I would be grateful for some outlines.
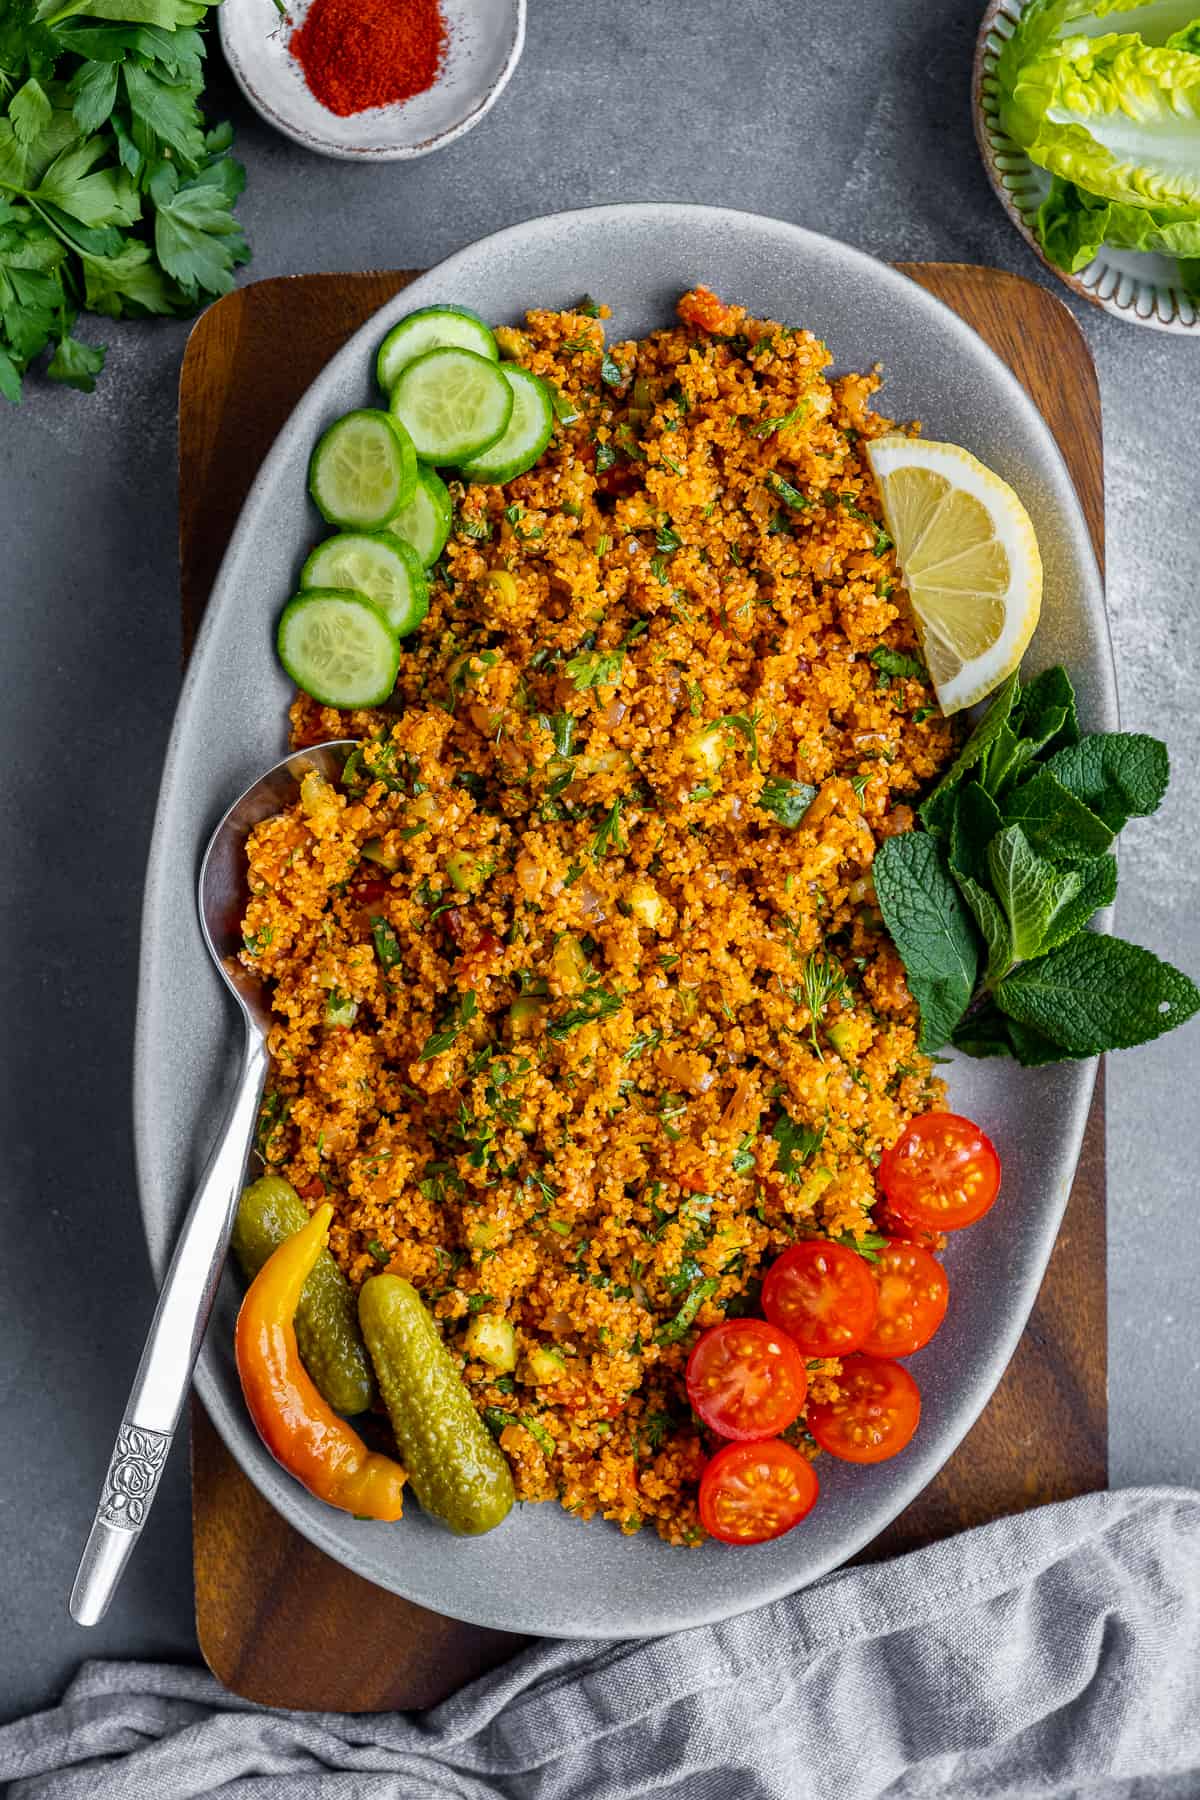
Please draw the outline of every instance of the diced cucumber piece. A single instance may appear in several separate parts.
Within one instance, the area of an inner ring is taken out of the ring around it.
[[[403,368],[417,357],[432,349],[451,346],[467,349],[494,361],[498,360],[499,352],[493,333],[478,315],[466,308],[436,305],[416,310],[408,315],[389,331],[378,349],[376,369],[379,385],[389,396]]]
[[[307,560],[301,574],[302,589],[350,590],[360,593],[377,606],[398,638],[409,634],[418,627],[428,612],[428,588],[421,560],[412,545],[387,530],[374,532],[339,533],[318,546]]]
[[[296,685],[321,704],[346,709],[380,705],[393,691],[399,663],[399,641],[381,612],[365,596],[344,591],[314,589],[301,592],[284,609],[277,632],[277,649],[283,666]]]
[[[516,364],[501,364],[501,372],[512,389],[514,404],[508,426],[502,438],[480,455],[461,465],[461,473],[467,481],[494,485],[501,484],[525,472],[535,465],[549,442],[553,429],[555,415],[553,399],[547,386],[538,376]]]
[[[452,504],[448,490],[435,471],[419,464],[416,485],[410,498],[388,524],[388,529],[412,545],[426,568],[430,567],[440,555],[450,534],[452,519]]]
[[[411,437],[419,458],[426,463],[458,465],[479,455],[505,434],[513,409],[513,390],[495,362],[463,348],[447,347],[426,352],[404,367],[391,393],[390,410],[401,421]]]
[[[411,496],[416,482],[416,454],[409,436],[397,419],[382,410],[362,409],[348,413],[329,427],[317,444],[310,461],[309,488],[314,502],[328,523],[353,527],[382,528]]]

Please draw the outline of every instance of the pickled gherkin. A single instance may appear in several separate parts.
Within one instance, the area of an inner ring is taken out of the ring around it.
[[[353,1292],[328,1249],[322,1250],[305,1284],[295,1317],[295,1329],[301,1357],[318,1390],[335,1410],[348,1416],[361,1413],[371,1405],[375,1390],[370,1363],[360,1336]],[[289,1182],[276,1175],[266,1175],[246,1188],[241,1196],[232,1233],[232,1249],[247,1280],[252,1281],[278,1246],[308,1222],[310,1212]]]
[[[409,1482],[423,1508],[442,1519],[457,1535],[477,1535],[493,1529],[506,1517],[515,1499],[511,1473],[505,1457],[483,1423],[432,1318],[413,1286],[399,1277],[383,1274],[369,1278],[359,1292],[359,1319]]]

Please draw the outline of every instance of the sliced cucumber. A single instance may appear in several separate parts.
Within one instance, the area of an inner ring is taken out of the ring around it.
[[[321,704],[346,709],[379,705],[388,698],[394,688],[399,662],[399,641],[382,613],[363,595],[342,591],[315,589],[299,593],[284,609],[277,632],[277,649],[283,666],[296,685]]]
[[[326,430],[313,452],[309,472],[309,492],[326,521],[339,525],[370,528],[385,526],[411,495],[416,482],[416,454],[412,443],[399,421],[383,410],[363,409],[346,414]]]
[[[413,546],[388,530],[365,533],[340,533],[324,541],[309,557],[301,573],[301,589],[351,590],[366,596],[382,613],[398,638],[415,631],[428,612],[428,588],[421,560]]]
[[[452,346],[468,349],[493,361],[498,360],[499,352],[494,336],[482,319],[468,309],[455,306],[430,306],[410,313],[387,334],[378,351],[376,368],[379,385],[389,396],[402,369],[417,357],[434,348]]]
[[[516,364],[501,364],[500,369],[512,390],[514,403],[508,426],[503,436],[480,455],[461,465],[461,473],[467,481],[496,485],[510,480],[532,468],[545,450],[553,431],[555,411],[552,397],[546,385],[538,376]]]
[[[432,469],[419,464],[416,486],[411,497],[389,523],[388,529],[413,546],[425,567],[430,567],[440,555],[450,533],[452,518],[452,502],[446,486]]]
[[[503,436],[513,411],[513,391],[497,364],[470,350],[454,347],[429,350],[404,367],[392,391],[389,410],[404,424],[422,462],[454,466],[477,456]]]

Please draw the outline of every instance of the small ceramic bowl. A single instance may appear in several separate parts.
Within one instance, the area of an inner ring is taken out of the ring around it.
[[[442,0],[448,41],[443,67],[433,87],[407,101],[341,117],[325,109],[309,91],[301,67],[289,50],[290,33],[303,22],[312,0],[290,0],[287,20],[281,20],[273,0],[227,0],[218,10],[220,36],[226,59],[246,99],[267,122],[305,148],[340,159],[384,161],[410,159],[426,155],[465,134],[485,116],[504,90],[520,58],[525,36],[526,0]]]
[[[1181,289],[1174,260],[1166,256],[1104,247],[1087,266],[1074,275],[1060,269],[1045,257],[1034,230],[1035,216],[1050,186],[1050,175],[1032,162],[1004,131],[999,118],[999,91],[995,73],[998,56],[1014,29],[1026,0],[989,0],[977,40],[973,87],[973,115],[977,140],[991,185],[1014,225],[1047,268],[1075,293],[1122,320],[1174,333],[1200,336],[1200,311]]]

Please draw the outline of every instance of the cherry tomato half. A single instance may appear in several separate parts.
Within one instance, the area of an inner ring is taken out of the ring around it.
[[[837,1400],[810,1403],[805,1423],[818,1445],[832,1456],[855,1463],[868,1464],[887,1460],[905,1448],[915,1432],[920,1418],[920,1393],[911,1375],[897,1362],[857,1353],[846,1360],[839,1377],[840,1393]]]
[[[789,1531],[811,1511],[820,1489],[812,1464],[798,1451],[779,1438],[753,1443],[733,1443],[722,1447],[704,1468],[699,1485],[699,1512],[702,1525],[711,1536],[728,1544],[748,1544],[769,1541]]]
[[[895,1144],[882,1157],[879,1169],[880,1185],[893,1210],[913,1225],[938,1232],[959,1229],[977,1221],[994,1203],[1000,1186],[1000,1162],[992,1143],[973,1121],[951,1113],[928,1113],[910,1121]]]
[[[711,1429],[730,1439],[749,1441],[770,1438],[790,1425],[803,1407],[807,1389],[807,1373],[801,1353],[786,1334],[760,1319],[729,1319],[705,1331],[691,1351],[686,1370],[687,1391],[694,1409]]]
[[[878,1289],[870,1267],[862,1256],[846,1245],[811,1239],[792,1246],[777,1258],[763,1282],[762,1308],[770,1322],[788,1334],[805,1356],[842,1356],[860,1347],[868,1336],[877,1312]]]
[[[897,1357],[909,1355],[928,1343],[942,1323],[948,1305],[949,1285],[945,1270],[927,1249],[913,1242],[892,1240],[881,1250],[872,1270],[878,1291],[878,1308],[873,1327],[860,1346],[866,1353],[881,1357]]]

